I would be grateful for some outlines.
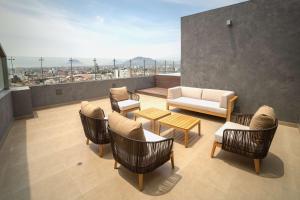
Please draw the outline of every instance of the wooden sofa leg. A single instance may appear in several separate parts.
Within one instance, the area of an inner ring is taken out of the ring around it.
[[[115,169],[117,169],[117,164],[118,164],[116,160],[115,159],[114,168]]]
[[[89,139],[86,139],[86,145],[90,144],[89,143]]]
[[[143,183],[144,175],[142,174],[138,174],[138,186],[140,191],[144,190],[143,189]]]
[[[169,110],[169,106],[170,105],[166,104],[166,109]]]
[[[254,159],[255,170],[256,174],[259,174],[260,172],[260,159]]]
[[[104,151],[104,146],[105,145],[101,144],[99,146],[99,156],[102,157],[103,157]]]
[[[172,150],[170,158],[171,160],[172,169],[174,169],[174,154]]]
[[[218,142],[214,141],[213,146],[211,152],[211,158],[215,157],[214,156],[214,153],[217,146],[218,146]]]

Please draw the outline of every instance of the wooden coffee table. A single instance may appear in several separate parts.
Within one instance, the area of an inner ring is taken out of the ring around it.
[[[149,108],[135,113],[135,121],[137,117],[140,117],[145,118],[151,121],[151,132],[152,130],[155,134],[157,131],[156,132],[156,127],[155,125],[157,120],[158,120],[171,114],[171,112],[167,110],[162,110],[155,108]]]
[[[176,113],[172,113],[172,115],[170,115],[159,120],[158,121],[159,125],[158,126],[158,134],[160,134],[160,128],[162,125],[173,128],[177,130],[183,131],[185,135],[184,144],[187,149],[189,137],[189,131],[193,128],[198,125],[198,135],[200,136],[201,123],[200,119],[186,115]]]

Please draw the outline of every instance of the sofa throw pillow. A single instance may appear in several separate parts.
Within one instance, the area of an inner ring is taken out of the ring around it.
[[[274,126],[276,118],[275,114],[274,109],[268,106],[264,105],[259,108],[253,116],[250,122],[250,126],[249,124],[250,129],[255,129],[253,130],[261,129],[272,128],[270,127]]]
[[[121,101],[130,99],[129,98],[129,96],[127,91],[127,87],[121,87],[119,88],[111,88],[110,91],[111,94],[113,99],[117,100],[115,101]]]
[[[82,103],[81,101],[81,113],[86,116],[88,117],[100,119],[104,119],[105,115],[104,117],[104,113],[103,111],[100,107],[92,105],[92,104],[87,101],[83,101]]]
[[[146,141],[143,130],[142,125],[142,123],[131,120],[123,116],[116,112],[114,112],[108,115],[108,119],[109,127],[116,133],[134,140]]]

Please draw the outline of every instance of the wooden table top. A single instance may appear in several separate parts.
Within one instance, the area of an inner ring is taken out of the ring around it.
[[[189,130],[199,123],[200,121],[200,119],[186,115],[176,113],[172,113],[172,114],[163,118],[159,120],[159,123],[171,126],[175,128],[183,129],[185,130]]]
[[[141,117],[152,120],[156,120],[171,114],[171,112],[167,110],[163,110],[155,108],[147,108],[149,109],[142,110],[138,112],[135,113],[135,115]]]

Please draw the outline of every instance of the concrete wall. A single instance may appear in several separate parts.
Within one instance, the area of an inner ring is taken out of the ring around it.
[[[13,121],[13,112],[12,99],[11,92],[7,90],[3,90],[5,91],[0,91],[0,148],[6,136],[8,129]]]
[[[132,78],[120,79],[97,81],[91,81],[74,83],[58,84],[54,85],[36,86],[32,86],[31,89],[32,106],[35,108],[40,107],[52,105],[65,103],[69,102],[82,100],[95,98],[108,96],[110,87],[116,87],[127,86],[128,90],[132,91],[147,88],[154,87],[155,83],[154,77],[153,76],[149,77],[144,77]]]
[[[156,75],[155,78],[155,86],[161,88],[168,88],[175,87],[180,85],[180,76],[170,75]]]
[[[246,2],[189,16],[183,17],[181,21],[181,36],[182,70],[181,83],[182,85],[206,88],[228,89],[237,92],[239,99],[237,107],[237,111],[248,113],[252,113],[261,105],[266,104],[274,107],[278,117],[281,120],[291,122],[299,122],[300,116],[300,0],[253,0]],[[231,27],[226,26],[226,19],[231,19],[233,24]]]
[[[16,119],[33,116],[33,111],[31,95],[31,89],[27,86],[23,87],[11,88],[12,101],[14,114],[14,118]]]

